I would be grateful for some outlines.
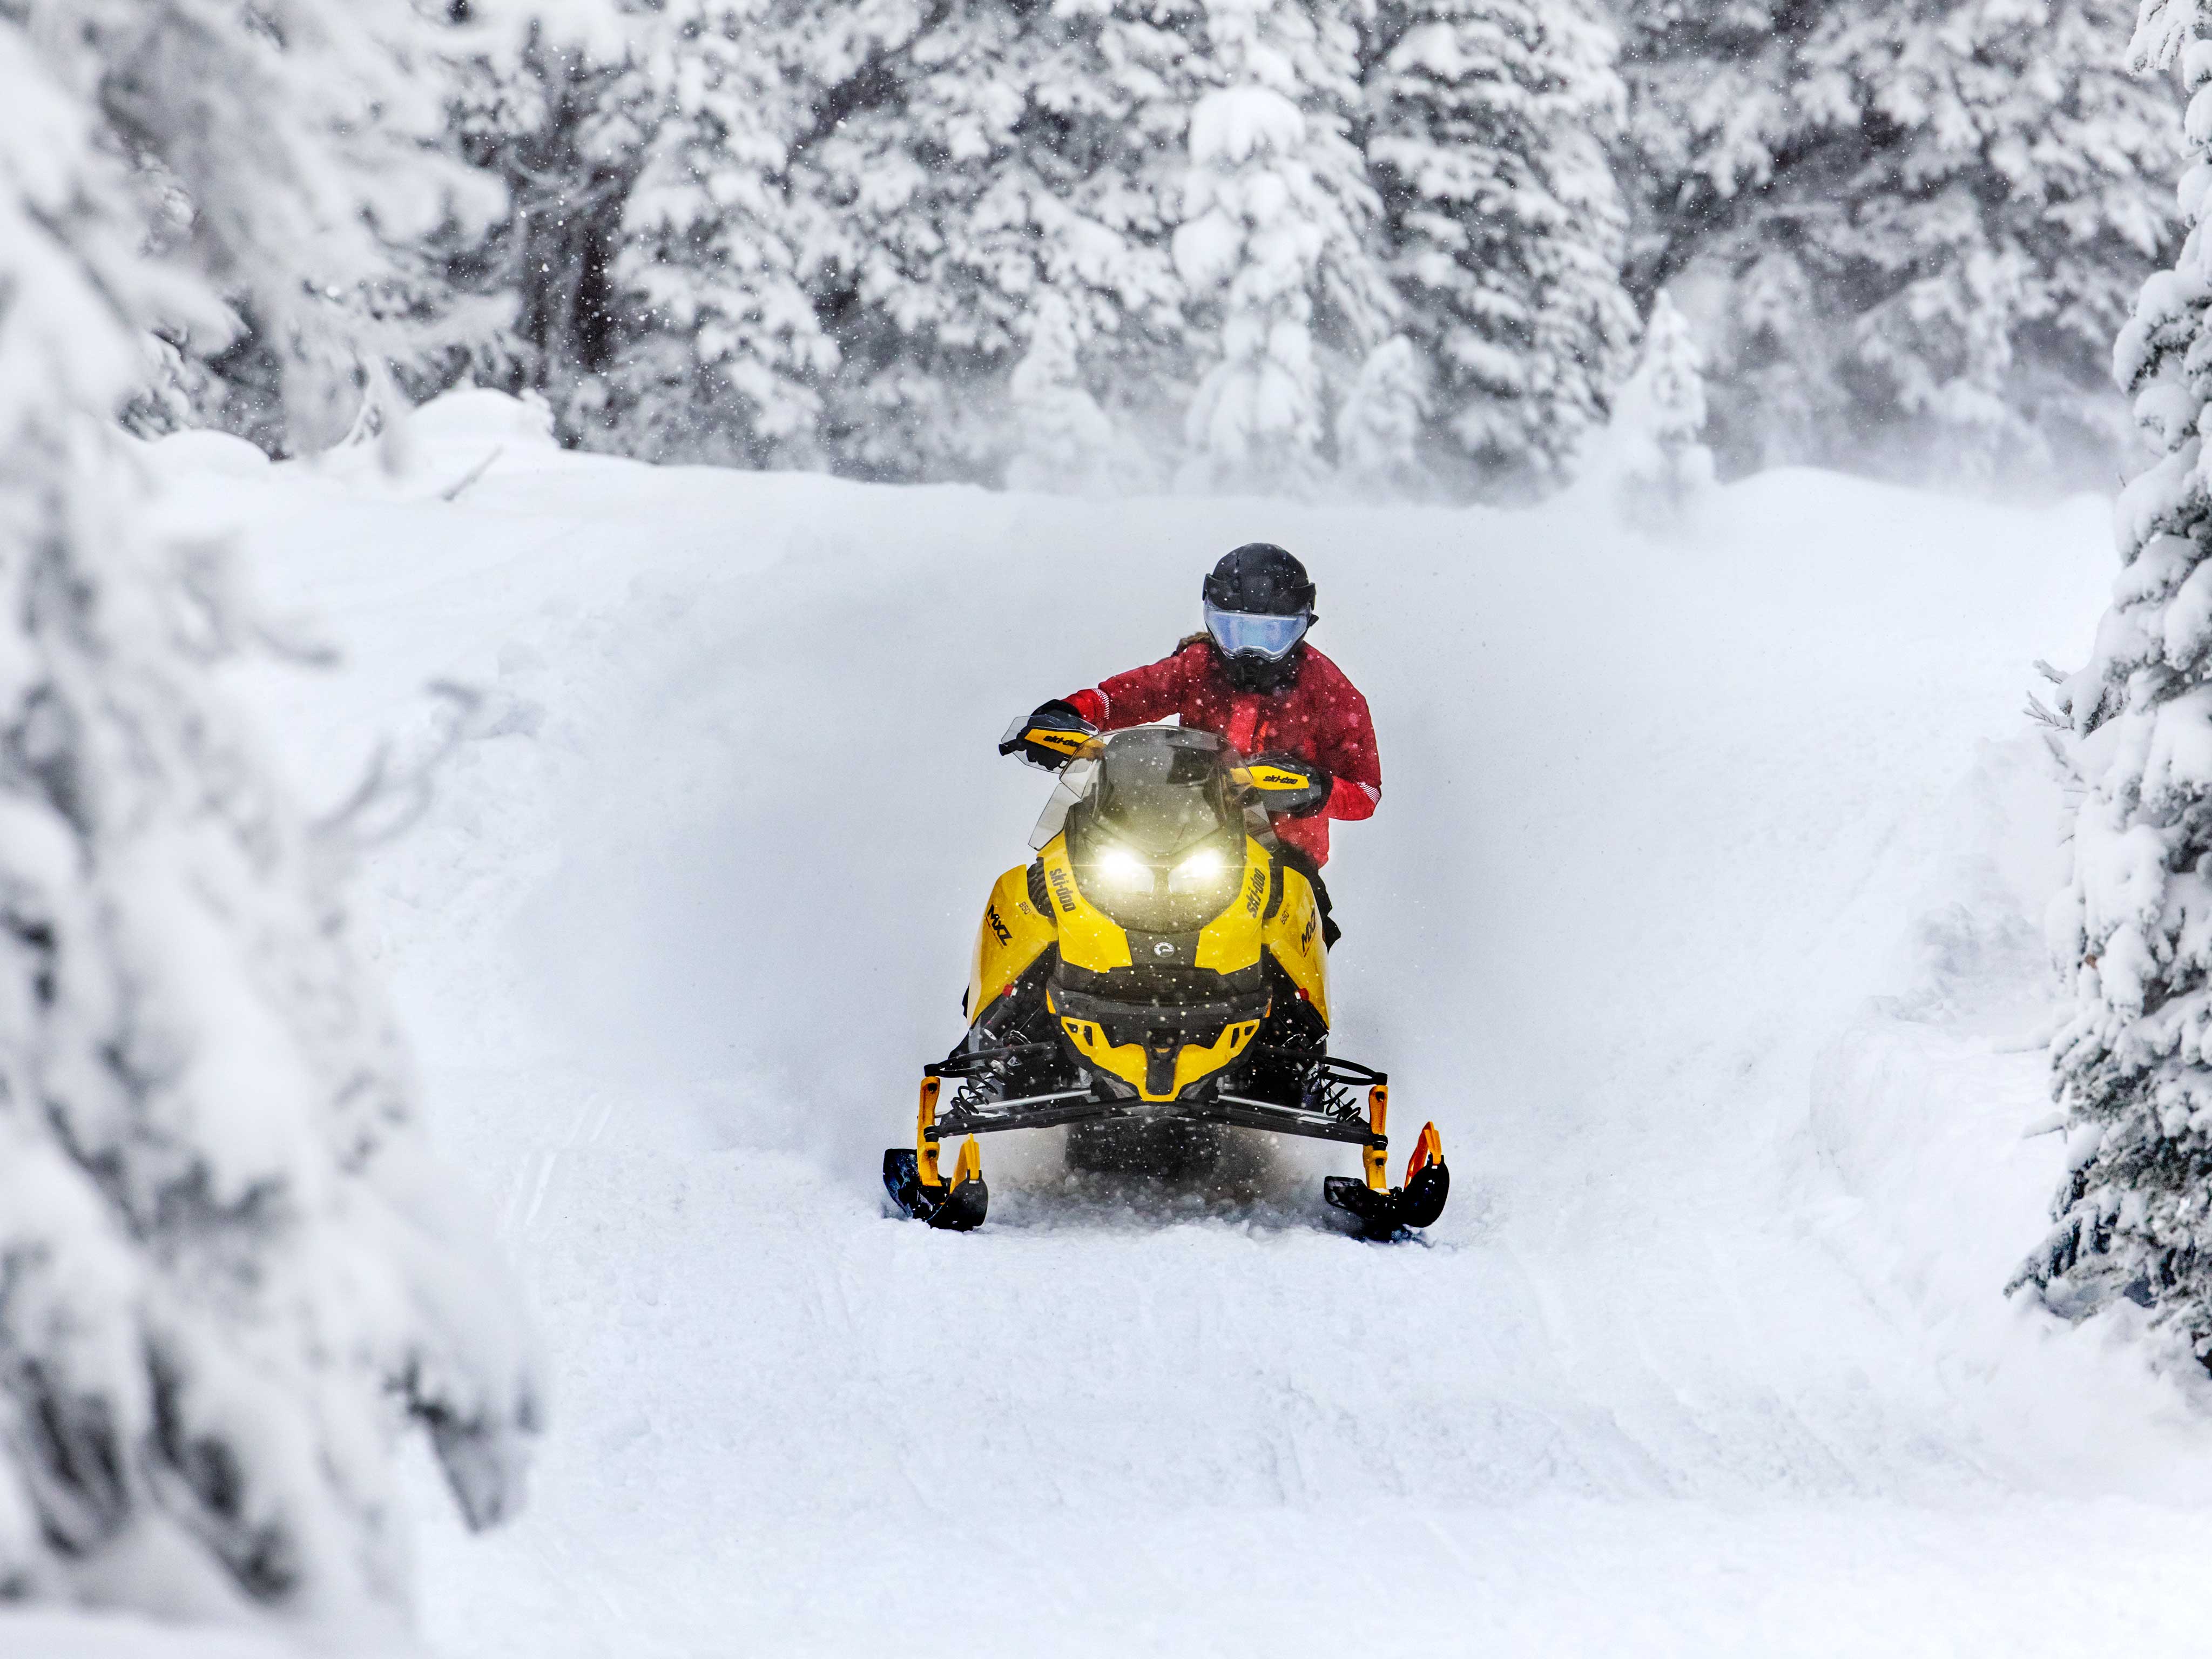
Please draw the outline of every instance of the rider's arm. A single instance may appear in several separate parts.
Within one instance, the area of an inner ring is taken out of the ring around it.
[[[1324,699],[1328,718],[1324,721],[1316,758],[1330,771],[1334,782],[1322,815],[1335,819],[1356,822],[1371,817],[1379,803],[1381,787],[1379,757],[1372,721],[1364,696],[1339,673]]]
[[[1182,712],[1189,684],[1193,652],[1188,647],[1155,663],[1109,678],[1097,686],[1073,693],[1066,700],[1101,730],[1116,730],[1159,720]]]
[[[1353,781],[1340,775],[1335,776],[1328,802],[1322,810],[1322,816],[1339,820],[1355,821],[1370,817],[1379,805],[1380,785]]]

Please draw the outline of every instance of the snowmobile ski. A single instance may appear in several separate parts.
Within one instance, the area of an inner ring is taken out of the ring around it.
[[[982,1224],[988,1212],[988,1188],[981,1174],[979,1152],[972,1137],[963,1142],[949,1182],[939,1170],[939,1139],[934,1132],[935,1107],[941,1084],[933,1074],[921,1085],[915,1146],[888,1148],[884,1158],[883,1178],[889,1198],[908,1217],[923,1220],[933,1228],[957,1231],[970,1231]]]
[[[1370,1121],[1374,1133],[1364,1160],[1364,1178],[1329,1177],[1324,1181],[1324,1198],[1328,1204],[1352,1216],[1360,1224],[1361,1236],[1380,1242],[1392,1240],[1433,1224],[1440,1217],[1449,1194],[1449,1176],[1442,1155],[1440,1138],[1432,1121],[1425,1125],[1408,1163],[1403,1184],[1394,1188],[1387,1186],[1385,1123],[1388,1106],[1388,1085],[1379,1084],[1370,1091]]]

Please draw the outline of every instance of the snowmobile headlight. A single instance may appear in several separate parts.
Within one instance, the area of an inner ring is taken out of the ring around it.
[[[1098,851],[1095,861],[1095,870],[1101,881],[1109,887],[1127,891],[1151,892],[1155,885],[1152,867],[1127,848],[1117,845],[1109,845]]]
[[[1175,866],[1170,872],[1169,888],[1170,894],[1176,896],[1194,895],[1206,892],[1219,884],[1227,869],[1227,861],[1219,848],[1209,847],[1200,849]]]

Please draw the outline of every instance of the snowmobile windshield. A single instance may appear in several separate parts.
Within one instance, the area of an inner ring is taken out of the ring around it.
[[[1032,850],[1040,852],[1064,830],[1071,807],[1087,797],[1094,783],[1099,763],[1096,751],[1073,761],[1060,772],[1057,786],[1035,826],[1029,843]]]
[[[1070,860],[1085,895],[1125,928],[1152,934],[1196,932],[1228,906],[1238,890],[1243,868],[1244,816],[1228,775],[1234,752],[1214,733],[1153,726],[1114,734],[1105,741],[1065,819]]]
[[[1285,616],[1251,614],[1222,610],[1207,602],[1204,611],[1207,629],[1220,649],[1226,655],[1257,655],[1270,660],[1281,660],[1297,646],[1314,620],[1309,613]]]

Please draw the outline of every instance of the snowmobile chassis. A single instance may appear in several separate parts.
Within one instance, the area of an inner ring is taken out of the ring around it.
[[[1024,1042],[954,1052],[945,1061],[924,1066],[914,1147],[887,1150],[883,1171],[886,1191],[905,1213],[942,1229],[967,1231],[984,1219],[988,1197],[973,1137],[998,1131],[1046,1128],[1091,1121],[1170,1120],[1234,1127],[1354,1145],[1363,1151],[1363,1178],[1326,1177],[1326,1202],[1353,1217],[1365,1237],[1385,1241],[1430,1224],[1440,1215],[1449,1194],[1449,1173],[1433,1123],[1424,1127],[1400,1188],[1389,1187],[1386,1175],[1388,1074],[1319,1051],[1253,1044],[1246,1058],[1304,1073],[1300,1102],[1295,1104],[1234,1092],[1242,1078],[1231,1076],[1204,1094],[1164,1103],[1115,1097],[1095,1081],[1012,1099],[994,1094],[993,1086],[1024,1062],[1049,1062],[1061,1053],[1056,1042]],[[950,1181],[939,1172],[939,1151],[945,1140],[965,1138]],[[939,1116],[937,1102],[947,1078],[963,1085],[952,1105]],[[1366,1111],[1356,1103],[1360,1088],[1366,1089]]]
[[[1231,1125],[1382,1148],[1388,1141],[1371,1130],[1346,1094],[1346,1085],[1387,1088],[1387,1074],[1334,1057],[1254,1043],[1244,1051],[1248,1056],[1315,1066],[1317,1079],[1326,1091],[1310,1109],[1219,1090],[1208,1098],[1176,1101],[1166,1105],[1104,1097],[1093,1083],[1024,1098],[994,1100],[963,1095],[924,1132],[931,1141],[1002,1130],[1047,1127],[1087,1121],[1169,1117]],[[925,1067],[925,1078],[967,1079],[991,1076],[999,1066],[1056,1056],[1059,1044],[1039,1042],[957,1054],[944,1062]]]
[[[945,1060],[925,1066],[912,1142],[884,1153],[884,1189],[901,1212],[940,1230],[967,1231],[982,1224],[988,1206],[976,1137],[1011,1130],[1109,1123],[1212,1125],[1336,1141],[1360,1148],[1362,1176],[1328,1178],[1323,1196],[1373,1239],[1394,1238],[1435,1222],[1445,1206],[1449,1182],[1434,1124],[1424,1127],[1398,1188],[1385,1175],[1389,1080],[1384,1073],[1328,1055],[1328,942],[1317,873],[1280,847],[1270,814],[1304,799],[1316,787],[1310,769],[1243,757],[1215,732],[1155,725],[1102,734],[1078,717],[1040,716],[1011,728],[1000,752],[1022,752],[1060,778],[1030,842],[1036,859],[1000,874],[984,908],[962,1007],[969,1031]],[[962,1143],[951,1176],[940,1172],[939,1151],[948,1139]],[[957,1092],[940,1115],[939,1094],[949,1079]]]

